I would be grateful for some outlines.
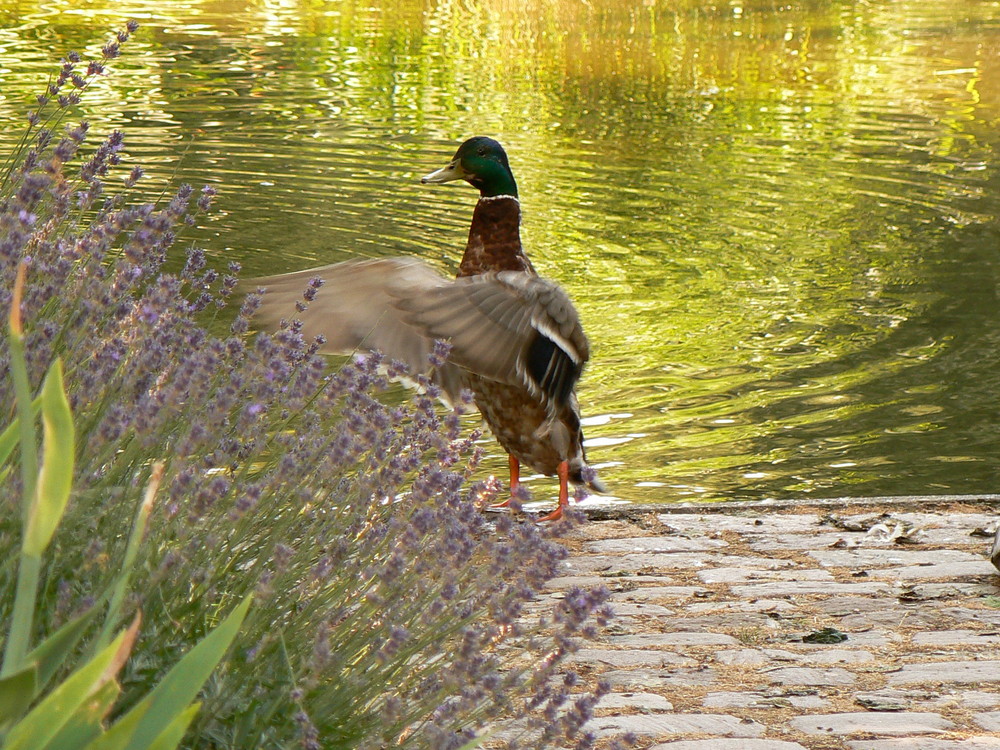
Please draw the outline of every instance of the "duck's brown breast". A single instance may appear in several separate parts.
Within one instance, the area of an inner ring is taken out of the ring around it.
[[[479,199],[474,212],[467,245],[457,276],[477,275],[491,271],[519,271],[535,274],[530,262],[523,252],[519,235],[520,207],[516,198],[508,196]]]

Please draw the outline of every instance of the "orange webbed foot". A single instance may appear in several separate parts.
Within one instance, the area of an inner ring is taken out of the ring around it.
[[[546,522],[560,520],[563,516],[564,508],[568,507],[568,499],[569,495],[568,490],[568,461],[563,460],[558,466],[557,473],[560,483],[558,504],[555,510],[546,515],[535,520],[538,522]]]
[[[494,509],[505,508],[509,506],[519,486],[519,462],[517,458],[509,454],[508,457],[510,473],[510,481],[509,488],[511,496],[507,499],[501,502],[491,504],[489,508]]]

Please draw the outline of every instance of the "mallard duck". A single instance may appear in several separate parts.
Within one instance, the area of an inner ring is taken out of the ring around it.
[[[523,251],[519,236],[520,210],[517,188],[506,153],[497,141],[482,136],[465,141],[447,166],[422,177],[422,184],[436,184],[462,179],[481,191],[474,211],[467,244],[456,279],[448,279],[423,262],[412,258],[357,260],[254,280],[265,292],[255,321],[263,328],[274,328],[282,318],[299,318],[306,337],[325,336],[323,351],[333,353],[369,348],[406,362],[413,372],[428,372],[452,400],[465,388],[470,389],[486,423],[509,456],[511,492],[518,488],[521,463],[560,480],[558,508],[539,520],[559,520],[568,504],[568,483],[584,484],[598,490],[604,489],[586,463],[575,388],[590,352],[572,301],[555,283],[539,278]],[[452,344],[446,363],[432,371],[427,358],[438,338]],[[306,310],[298,313],[295,306],[310,280],[317,277],[324,281]]]

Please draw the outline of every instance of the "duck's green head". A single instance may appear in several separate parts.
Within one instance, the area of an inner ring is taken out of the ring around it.
[[[488,137],[478,136],[465,141],[459,148],[448,166],[424,176],[421,181],[424,184],[436,184],[462,179],[480,190],[481,197],[490,197],[502,195],[517,197],[517,187],[504,150],[498,142]]]

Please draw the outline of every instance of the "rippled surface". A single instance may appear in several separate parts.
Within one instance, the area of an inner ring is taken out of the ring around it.
[[[996,492],[1000,461],[1000,241],[997,149],[1000,145],[1000,4],[995,2],[723,3],[596,0],[586,5],[568,0],[449,2],[88,2],[0,2],[0,143],[7,143],[58,54],[70,48],[98,51],[106,30],[136,16],[144,26],[112,74],[86,95],[94,132],[125,127],[132,161],[148,167],[147,197],[180,180],[221,184],[220,209],[194,237],[218,257],[237,257],[250,274],[274,273],[359,256],[420,254],[447,270],[457,264],[476,195],[468,187],[420,187],[418,176],[445,163],[462,138],[488,133],[506,144],[521,189],[525,241],[539,271],[563,283],[579,305],[596,354],[580,391],[590,439],[589,452],[617,498],[638,502],[875,494]],[[495,446],[487,469],[501,473],[506,465]],[[552,482],[533,482],[540,496],[549,496]]]

